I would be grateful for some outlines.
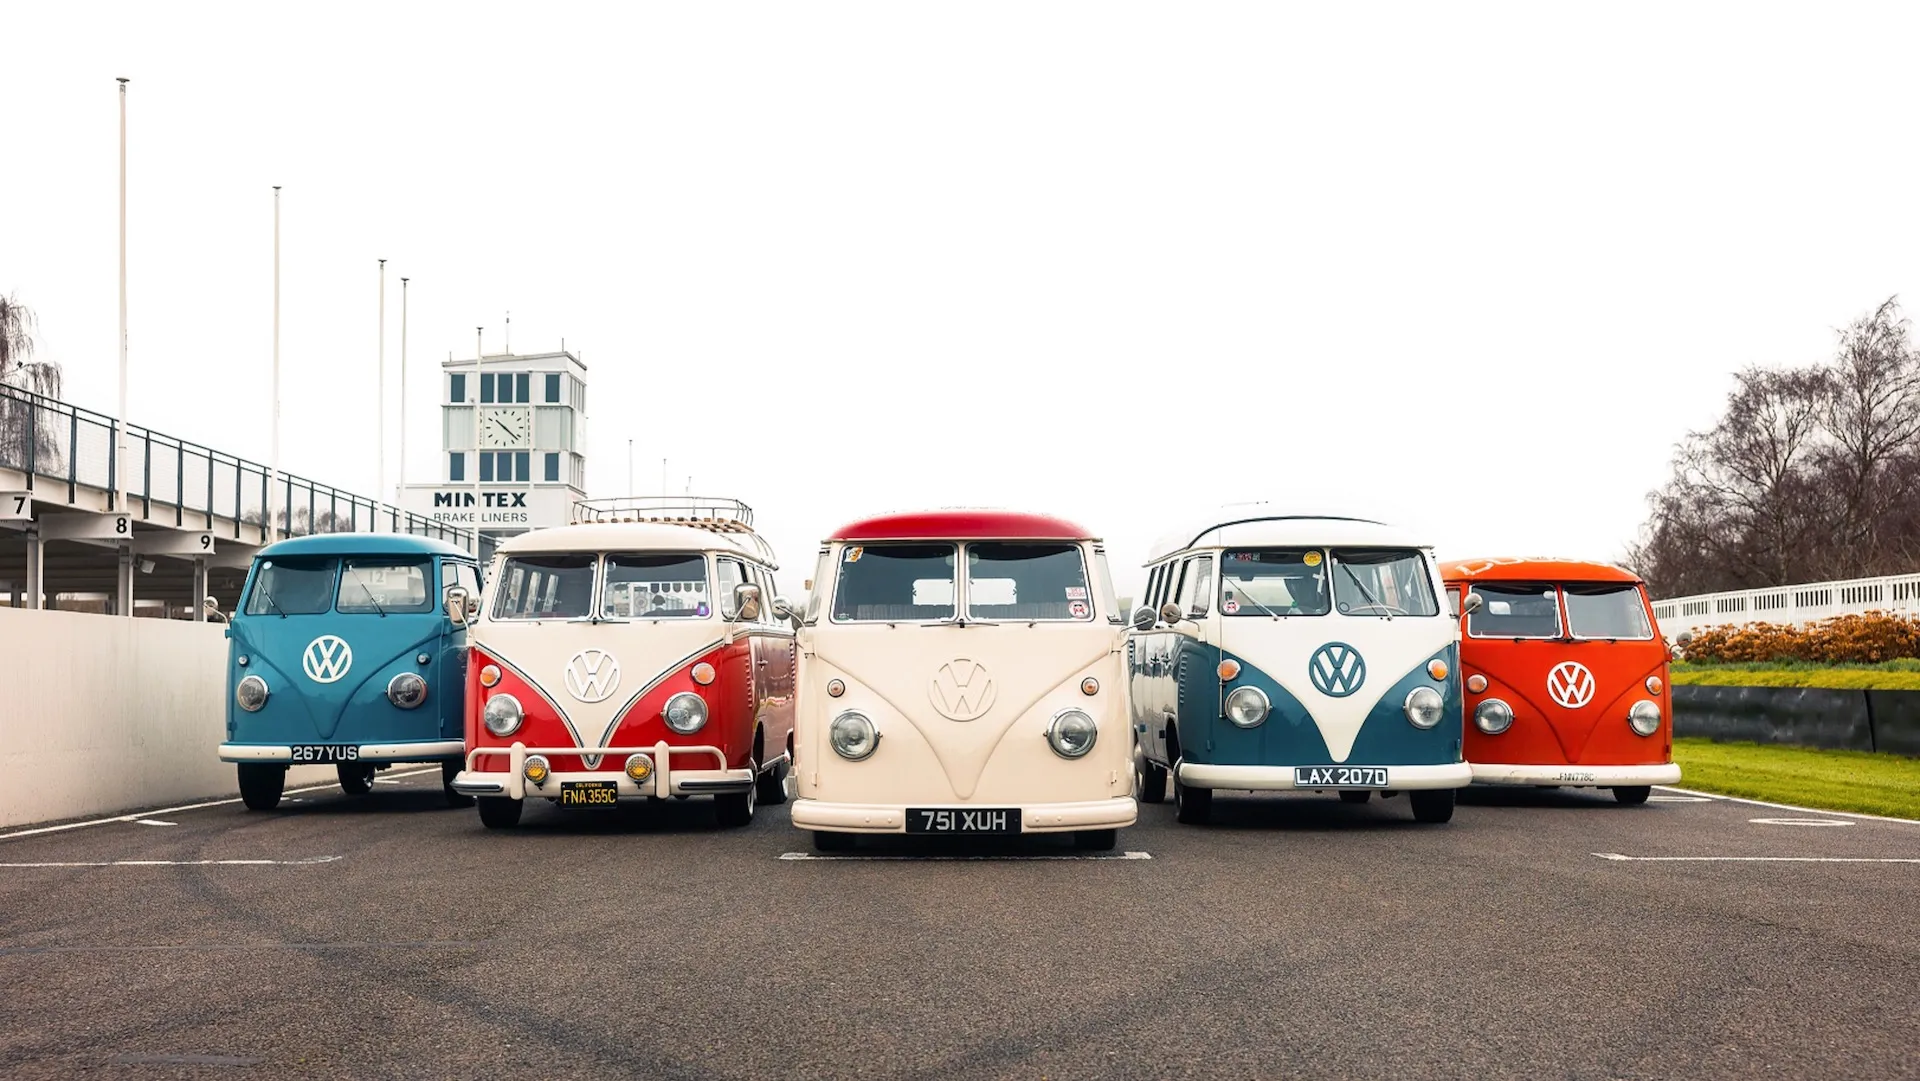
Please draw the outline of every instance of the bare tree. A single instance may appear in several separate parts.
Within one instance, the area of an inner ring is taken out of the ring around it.
[[[1910,479],[1911,471],[1895,468],[1900,459],[1912,459],[1920,432],[1920,362],[1909,340],[1909,323],[1901,314],[1896,299],[1891,298],[1841,332],[1839,346],[1831,371],[1823,418],[1829,445],[1821,457],[1822,472],[1844,498],[1844,531],[1837,539],[1836,557],[1846,561],[1848,573],[1872,573],[1880,569],[1880,529],[1884,508],[1912,494],[1889,487],[1889,481]]]
[[[0,385],[10,389],[0,389],[0,457],[14,468],[25,469],[30,455],[37,470],[57,469],[60,449],[54,425],[35,423],[43,404],[41,398],[58,398],[61,392],[61,368],[53,362],[33,362],[35,319],[31,310],[10,296],[0,296]]]

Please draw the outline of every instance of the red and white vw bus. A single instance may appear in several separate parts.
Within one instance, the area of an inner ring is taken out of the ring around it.
[[[452,781],[454,790],[477,797],[480,817],[489,828],[515,826],[527,798],[544,798],[564,809],[603,810],[631,800],[712,796],[721,826],[745,826],[758,802],[781,803],[792,750],[795,657],[793,630],[774,616],[774,552],[752,528],[752,509],[734,500],[632,498],[576,503],[573,524],[519,535],[504,542],[494,557],[483,600],[471,605],[465,769]]]

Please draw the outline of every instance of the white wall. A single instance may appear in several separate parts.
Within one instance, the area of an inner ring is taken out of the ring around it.
[[[225,736],[225,643],[223,625],[150,618],[119,618],[94,614],[0,608],[0,827],[152,808],[238,794],[235,766],[218,761],[216,748]],[[334,780],[332,767],[298,767],[289,772],[288,788]]]

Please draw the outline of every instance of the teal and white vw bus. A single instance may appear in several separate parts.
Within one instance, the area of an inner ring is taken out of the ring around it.
[[[1439,823],[1451,819],[1456,791],[1471,781],[1471,767],[1462,759],[1463,709],[1457,662],[1458,619],[1447,610],[1435,559],[1417,537],[1377,521],[1259,514],[1196,523],[1156,544],[1148,563],[1147,603],[1133,612],[1128,661],[1139,795],[1147,803],[1163,801],[1170,773],[1180,822],[1207,822],[1215,790],[1336,792],[1349,803],[1406,793],[1417,821]]]

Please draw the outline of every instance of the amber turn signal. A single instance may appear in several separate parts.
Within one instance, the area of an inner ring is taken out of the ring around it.
[[[1096,694],[1100,688],[1097,680],[1091,677],[1087,677],[1082,681],[1081,688],[1084,695],[1091,696]]]
[[[1649,676],[1645,682],[1646,688],[1649,694],[1657,695],[1661,693],[1664,685],[1661,679],[1656,676]]]
[[[1446,680],[1450,669],[1444,660],[1434,659],[1429,662],[1427,670],[1431,678],[1437,681]]]
[[[1476,694],[1484,692],[1488,686],[1488,682],[1485,676],[1476,674],[1469,677],[1466,681],[1466,686],[1469,691]]]
[[[827,692],[830,697],[839,697],[843,695],[845,691],[845,685],[840,679],[833,679],[828,682],[827,687]]]
[[[711,664],[702,662],[693,666],[691,674],[693,679],[696,683],[704,686],[712,683],[715,677],[715,670]]]
[[[1217,673],[1220,680],[1227,681],[1236,678],[1240,671],[1240,666],[1237,661],[1230,659],[1222,659],[1217,668]]]
[[[501,674],[497,666],[489,664],[482,668],[478,677],[483,687],[493,687],[499,682]]]

